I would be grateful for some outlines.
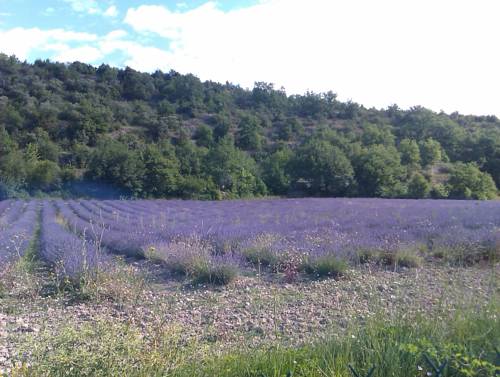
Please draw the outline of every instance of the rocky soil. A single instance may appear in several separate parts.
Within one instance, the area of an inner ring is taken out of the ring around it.
[[[41,333],[57,334],[62,326],[90,323],[102,319],[131,323],[145,328],[151,324],[161,322],[177,326],[186,340],[194,340],[222,350],[243,344],[253,347],[276,343],[298,345],[343,332],[350,326],[358,326],[370,317],[381,315],[388,317],[399,315],[412,316],[420,313],[438,320],[440,315],[454,310],[461,305],[484,304],[499,294],[498,286],[500,267],[487,267],[453,268],[426,266],[422,268],[391,271],[367,267],[350,270],[348,276],[339,280],[301,280],[285,283],[280,276],[243,276],[230,286],[222,288],[206,287],[191,287],[180,281],[159,278],[157,274],[150,274],[146,284],[127,285],[116,297],[75,301],[70,294],[43,295],[43,281],[33,290],[23,290],[22,281],[0,296],[0,374],[7,373],[20,357],[19,345],[27,338]],[[141,265],[128,273],[143,270]]]

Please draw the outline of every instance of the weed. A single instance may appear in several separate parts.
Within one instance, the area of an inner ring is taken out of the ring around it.
[[[308,274],[313,275],[317,277],[330,277],[337,278],[345,275],[347,270],[348,265],[346,261],[341,259],[334,255],[327,255],[312,259],[308,259],[301,265],[300,269]]]

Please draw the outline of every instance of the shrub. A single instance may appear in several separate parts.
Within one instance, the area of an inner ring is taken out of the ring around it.
[[[491,176],[487,173],[481,172],[477,166],[473,163],[463,164],[465,163],[456,163],[450,175],[448,183],[450,190],[450,197],[458,199],[476,199],[481,200],[492,199],[496,197],[497,189]]]
[[[243,254],[247,261],[255,266],[259,266],[260,265],[265,267],[269,267],[273,269],[277,266],[280,260],[279,256],[268,248],[260,248],[254,247],[256,248],[249,248],[243,251]]]
[[[441,259],[443,262],[453,266],[471,266],[483,262],[489,262],[494,263],[500,260],[500,245],[492,242],[491,244],[467,245],[467,244],[448,246],[439,246],[435,247],[431,250],[431,254],[434,258]]]
[[[401,252],[396,253],[396,265],[401,267],[414,268],[421,266],[422,262],[422,260],[418,254],[406,251],[403,251]]]
[[[341,259],[334,255],[326,255],[317,258],[311,259],[306,260],[303,264],[300,269],[308,274],[313,275],[317,277],[330,277],[337,278],[345,275],[348,265],[346,261]]]
[[[438,183],[432,187],[430,194],[433,199],[443,199],[447,198],[449,194],[448,190],[445,185]]]
[[[416,173],[412,178],[409,183],[408,188],[408,197],[416,199],[422,198],[426,198],[429,194],[430,190],[430,184],[421,173]]]
[[[402,267],[413,268],[418,267],[422,264],[422,260],[420,256],[414,252],[405,250],[402,250],[394,252],[381,252],[377,258],[379,263],[386,266],[397,267]]]
[[[238,275],[238,270],[236,266],[229,264],[215,264],[217,265],[206,264],[206,265],[193,272],[193,284],[209,284],[221,286],[223,285],[227,285],[236,279]]]
[[[356,252],[356,258],[355,263],[364,264],[370,263],[371,262],[375,260],[378,254],[378,252],[374,250],[370,249],[361,249]]]

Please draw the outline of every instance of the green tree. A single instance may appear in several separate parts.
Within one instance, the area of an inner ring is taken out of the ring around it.
[[[209,151],[205,158],[205,170],[213,179],[220,191],[225,192],[234,197],[245,197],[257,195],[263,195],[267,192],[265,185],[258,175],[257,166],[254,160],[245,152],[235,148],[233,140],[229,137],[225,137]]]
[[[354,170],[349,160],[343,152],[338,148],[325,141],[312,139],[299,149],[297,152],[294,164],[294,170],[295,180],[299,179],[303,179],[309,182],[311,194],[315,194],[337,196],[345,195],[351,191],[354,185]]]
[[[476,164],[472,163],[456,163],[453,167],[447,183],[451,198],[464,199],[474,199],[483,200],[496,198],[497,193],[497,189],[493,180],[489,174],[480,171]]]
[[[5,155],[0,156],[0,181],[9,186],[10,187],[18,187],[22,186],[26,183],[27,179],[27,163],[25,157],[21,151],[17,150],[12,150],[11,152]]]
[[[262,140],[262,136],[260,134],[260,124],[259,119],[254,116],[247,115],[242,118],[237,134],[237,146],[242,149],[255,151],[261,149]]]
[[[144,165],[142,160],[138,151],[134,150],[129,150],[127,146],[119,141],[109,140],[102,140],[97,146],[92,155],[88,165],[87,177],[95,180],[99,180],[122,187],[130,191],[134,195],[139,197],[142,193],[143,185]]]
[[[436,163],[442,160],[442,148],[439,142],[431,138],[429,138],[422,142],[420,146],[420,150],[421,154],[422,162],[424,166],[428,166]]]
[[[196,130],[196,131],[194,135],[194,139],[196,140],[196,144],[201,147],[207,147],[205,148],[211,147],[214,141],[213,131],[209,126],[205,125],[200,125]]]
[[[406,165],[417,166],[420,162],[421,157],[420,156],[420,149],[416,141],[412,139],[403,139],[400,143],[398,148],[401,155],[401,164]]]
[[[32,164],[28,172],[27,179],[31,189],[37,189],[46,190],[51,188],[55,186],[59,181],[61,171],[59,167],[55,162],[46,160],[38,161]]]
[[[405,171],[401,164],[399,153],[394,146],[374,145],[364,150],[356,164],[356,176],[360,194],[371,197],[396,197],[404,195],[405,191],[403,183],[404,175]]]
[[[419,173],[415,173],[411,179],[408,185],[408,197],[416,199],[419,199],[428,197],[431,188],[430,184],[427,180],[423,175]]]
[[[164,156],[156,146],[150,145],[145,148],[142,154],[142,158],[144,167],[144,174],[142,178],[143,182],[142,188],[145,195],[150,196],[157,197],[174,196],[177,192],[180,179],[179,168],[179,163],[175,156],[171,156],[170,159]]]
[[[368,123],[364,125],[362,136],[361,138],[364,145],[368,146],[377,144],[381,144],[385,145],[390,146],[394,145],[395,137],[388,125],[377,125]]]
[[[290,169],[290,163],[293,157],[293,152],[289,149],[280,149],[266,157],[262,163],[262,176],[266,185],[272,193],[280,195],[286,194],[289,190],[291,182]]]

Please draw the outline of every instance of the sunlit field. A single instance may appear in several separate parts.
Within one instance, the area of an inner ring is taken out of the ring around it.
[[[433,370],[426,357],[438,363],[448,360],[442,376],[493,376],[498,370],[498,259],[500,252],[500,201],[485,201],[346,199],[275,199],[208,202],[172,200],[103,201],[91,200],[0,201],[0,370],[7,375],[109,375],[340,376],[351,376],[349,364],[363,376],[374,366],[373,376],[422,376]]]

